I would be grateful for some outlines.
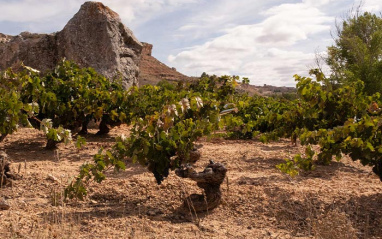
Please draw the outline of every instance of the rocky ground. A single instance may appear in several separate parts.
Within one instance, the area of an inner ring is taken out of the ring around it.
[[[195,165],[201,170],[212,159],[225,165],[228,169],[228,179],[222,186],[224,200],[222,205],[212,211],[196,215],[192,213],[183,214],[178,211],[184,197],[192,193],[198,192],[198,187],[190,180],[178,178],[173,172],[160,186],[156,185],[154,177],[142,167],[128,163],[126,171],[118,173],[109,171],[107,180],[101,184],[91,183],[89,196],[85,202],[75,201],[63,202],[63,189],[78,172],[79,167],[86,161],[90,161],[101,146],[106,148],[111,146],[115,136],[123,133],[128,134],[128,129],[125,125],[113,129],[110,135],[103,137],[95,136],[95,128],[87,137],[87,145],[79,151],[72,145],[60,144],[58,150],[48,151],[43,148],[45,140],[41,132],[31,129],[21,129],[0,143],[0,150],[5,150],[12,162],[12,170],[23,177],[0,189],[0,200],[9,205],[9,209],[0,211],[0,238],[382,238],[382,182],[372,173],[370,167],[365,167],[344,157],[341,162],[335,162],[328,166],[318,166],[316,170],[293,178],[279,172],[274,166],[295,154],[303,151],[302,147],[293,147],[287,140],[265,145],[255,140],[248,141],[213,139],[202,139],[198,143],[202,145],[202,159]]]
[[[185,81],[190,81],[195,78],[186,76],[179,72],[174,68],[169,67],[152,56],[152,51],[153,45],[147,43],[143,43],[143,48],[141,58],[139,66],[140,71],[139,78],[139,85],[146,85],[148,84],[155,85],[162,80],[165,80],[175,82],[184,80]]]

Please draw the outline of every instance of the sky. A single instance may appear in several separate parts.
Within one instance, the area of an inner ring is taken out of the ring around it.
[[[360,0],[269,0],[265,1],[255,0],[104,0],[103,3],[119,14],[124,24],[133,31],[135,36],[141,41],[150,43],[154,45],[152,55],[170,67],[174,67],[181,73],[191,76],[200,76],[203,72],[219,75],[236,75],[249,78],[251,84],[256,85],[295,86],[294,74],[308,76],[309,69],[316,67],[315,58],[317,53],[324,55],[328,46],[332,45],[336,22],[341,22],[349,13],[353,9],[360,5]],[[0,0],[0,33],[16,35],[24,31],[39,33],[49,33],[60,31],[78,10],[84,1],[80,0]],[[361,4],[363,11],[369,11],[380,15],[382,11],[382,0],[363,0]]]

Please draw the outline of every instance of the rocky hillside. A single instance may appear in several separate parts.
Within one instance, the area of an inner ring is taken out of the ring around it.
[[[189,80],[193,78],[182,74],[175,69],[168,66],[158,60],[152,56],[152,51],[153,45],[151,44],[142,42],[143,48],[141,57],[140,66],[139,85],[153,84],[154,85],[158,83],[161,80],[165,79],[170,81]]]
[[[140,64],[139,66],[140,70],[139,81],[139,85],[144,85],[149,84],[153,85],[157,84],[160,80],[177,81],[183,80],[187,81],[196,79],[196,77],[191,77],[184,75],[176,70],[175,68],[166,65],[158,60],[152,56],[152,51],[153,45],[148,43],[142,42],[143,47],[142,51]],[[251,85],[239,85],[238,90],[242,92],[247,92],[251,95],[257,94],[266,96],[275,95],[279,95],[292,94],[296,92],[296,89],[293,87],[279,87],[268,85],[259,86]]]

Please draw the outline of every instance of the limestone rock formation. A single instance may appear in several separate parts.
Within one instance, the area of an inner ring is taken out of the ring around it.
[[[58,55],[73,60],[79,64],[85,66],[91,66],[100,73],[109,78],[113,78],[119,74],[125,79],[129,79],[133,82],[126,83],[126,87],[136,84],[139,71],[138,65],[142,48],[142,44],[136,39],[131,30],[125,27],[117,14],[101,3],[91,2],[84,3],[79,11],[57,35]]]
[[[55,34],[35,34],[27,32],[23,32],[16,36],[12,36],[0,34],[0,70],[4,70],[9,67],[19,67],[21,62],[32,67],[40,70],[45,71],[54,67],[58,60],[57,50],[56,43],[56,38]]]
[[[85,2],[81,7],[79,11],[67,24],[62,31],[52,34],[35,34],[24,32],[17,36],[11,36],[0,34],[0,70],[15,66],[22,62],[26,65],[44,71],[51,69],[63,58],[74,61],[84,67],[92,67],[98,72],[109,78],[122,77],[125,89],[138,82],[140,56],[142,49],[142,45],[128,28],[124,26],[120,19],[119,15],[101,3],[97,2]]]

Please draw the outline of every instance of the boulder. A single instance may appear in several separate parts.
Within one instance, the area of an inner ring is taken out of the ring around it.
[[[35,34],[24,32],[17,36],[12,36],[0,34],[0,70],[17,66],[21,62],[38,70],[45,71],[53,68],[61,59],[65,58],[73,61],[83,67],[92,67],[99,73],[110,79],[122,77],[124,86],[126,89],[135,84],[138,84],[139,64],[142,48],[142,44],[136,38],[130,29],[127,28],[121,21],[119,15],[99,2],[85,2],[81,7],[79,11],[67,24],[62,31],[51,34]]]
[[[133,34],[121,21],[119,15],[101,3],[95,2],[85,2],[79,11],[67,24],[62,31],[57,34],[58,56],[67,58],[74,61],[82,66],[90,66],[108,78],[112,78],[120,75],[125,79],[124,83],[126,88],[130,87],[133,84],[137,84],[137,80],[139,72],[138,66],[142,49],[142,45]]]

